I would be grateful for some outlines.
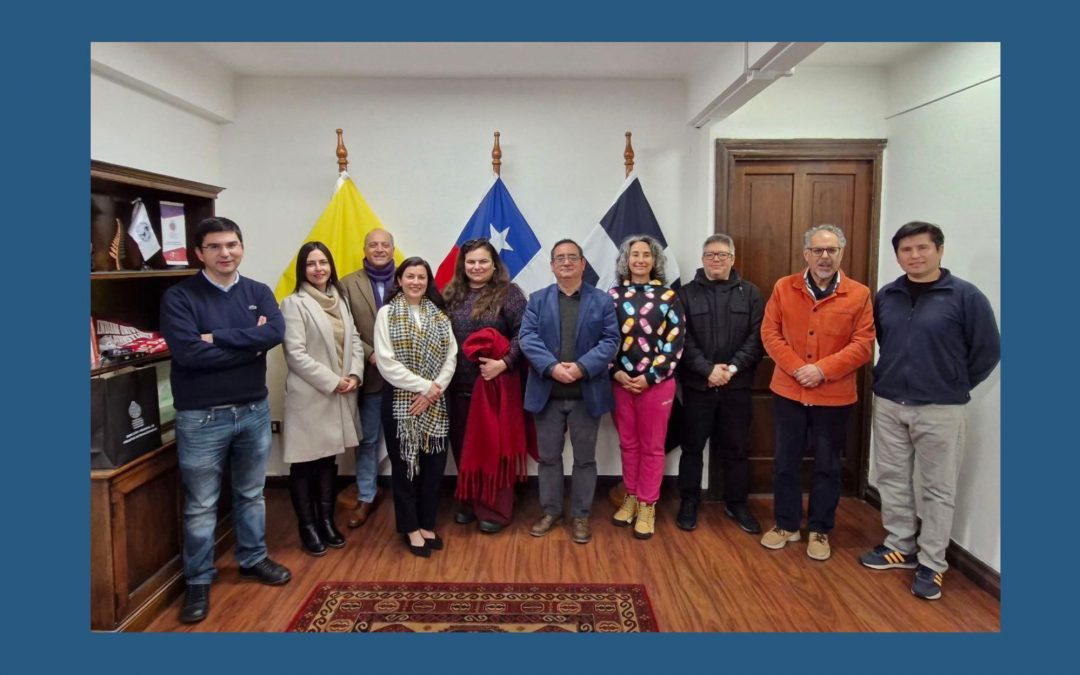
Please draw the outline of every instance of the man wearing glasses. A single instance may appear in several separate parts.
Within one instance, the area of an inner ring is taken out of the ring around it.
[[[288,569],[268,558],[265,541],[265,508],[263,492],[267,462],[271,446],[270,415],[266,383],[266,352],[283,341],[284,320],[271,290],[266,285],[240,276],[237,270],[244,254],[241,229],[231,219],[214,217],[201,221],[195,231],[196,255],[204,266],[202,272],[172,286],[162,297],[160,327],[171,353],[171,383],[176,411],[175,427],[179,466],[184,490],[183,561],[187,589],[180,619],[189,624],[205,619],[209,611],[209,588],[217,573],[214,564],[215,531],[222,476],[227,465],[231,469],[232,503],[236,534],[236,557],[240,575],[271,585],[285,584],[292,578]]]
[[[803,257],[808,266],[804,271],[779,279],[766,306],[761,331],[764,347],[775,363],[770,388],[774,394],[775,449],[774,462],[774,527],[764,534],[760,544],[773,550],[799,540],[802,519],[801,464],[808,444],[814,460],[813,479],[809,500],[807,556],[816,560],[827,560],[831,554],[828,536],[833,527],[840,494],[840,457],[846,445],[848,415],[857,398],[856,370],[870,360],[875,333],[869,288],[845,276],[840,269],[846,240],[841,229],[832,225],[818,225],[805,232]]]
[[[722,462],[725,512],[748,533],[761,533],[761,527],[748,508],[748,447],[752,412],[751,389],[755,370],[764,355],[760,334],[764,305],[762,293],[755,285],[741,278],[734,268],[735,252],[734,241],[727,234],[713,234],[703,244],[702,264],[693,280],[677,291],[686,316],[686,343],[678,376],[681,383],[686,424],[678,477],[681,502],[676,524],[683,530],[695,530],[700,500],[704,445],[709,440],[713,461]]]
[[[556,243],[551,253],[551,268],[557,282],[530,295],[519,332],[519,344],[530,365],[523,407],[535,415],[539,457],[538,474],[542,517],[530,530],[531,536],[542,537],[563,519],[563,451],[567,430],[573,447],[571,503],[572,518],[571,539],[583,545],[591,540],[589,517],[596,484],[595,446],[600,417],[615,407],[608,367],[618,349],[620,337],[614,305],[606,292],[582,283],[586,264],[581,247],[572,240],[565,239]]]

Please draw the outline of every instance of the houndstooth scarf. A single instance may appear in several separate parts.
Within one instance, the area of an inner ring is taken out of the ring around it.
[[[413,373],[427,380],[435,380],[440,372],[449,349],[449,342],[452,338],[449,318],[427,298],[422,298],[419,310],[421,323],[418,327],[411,314],[408,302],[403,295],[398,295],[388,305],[388,325],[391,344],[396,359]],[[408,477],[411,481],[418,471],[418,453],[444,453],[448,426],[448,419],[445,397],[441,397],[417,417],[408,413],[415,393],[395,388],[393,392],[393,416],[397,424],[397,436],[400,442],[401,458],[408,467]]]

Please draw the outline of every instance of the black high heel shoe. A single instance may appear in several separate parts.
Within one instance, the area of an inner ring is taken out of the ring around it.
[[[402,540],[412,554],[420,557],[427,558],[431,557],[431,549],[428,548],[426,539],[424,545],[416,546],[412,544],[407,534],[402,534]]]
[[[444,547],[444,541],[437,535],[433,538],[424,538],[425,544],[426,547],[432,550],[442,550]]]

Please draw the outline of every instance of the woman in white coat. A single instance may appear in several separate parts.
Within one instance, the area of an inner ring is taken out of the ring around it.
[[[360,434],[357,411],[357,390],[362,381],[365,360],[361,341],[355,330],[348,303],[341,300],[337,273],[330,250],[320,242],[307,242],[301,247],[297,259],[295,291],[281,302],[281,308],[285,321],[284,352],[288,368],[283,426],[284,460],[290,464],[290,492],[297,517],[302,548],[311,555],[324,556],[327,546],[342,548],[346,542],[334,523],[336,456],[359,443]]]

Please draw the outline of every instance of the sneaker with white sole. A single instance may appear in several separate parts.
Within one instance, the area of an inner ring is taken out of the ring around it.
[[[935,571],[928,567],[921,564],[917,567],[911,589],[912,594],[920,598],[928,600],[935,600],[940,598],[942,594],[943,574]]]
[[[866,567],[879,570],[894,569],[916,569],[918,565],[916,554],[906,554],[883,545],[879,545],[872,550],[862,554],[859,559],[860,563]]]
[[[828,535],[824,533],[811,531],[809,534],[809,541],[807,549],[807,555],[812,559],[822,561],[827,560],[831,555],[831,550]]]
[[[777,525],[765,533],[760,542],[763,547],[776,550],[783,548],[787,543],[799,541],[801,537],[800,531],[789,531],[782,529]]]

